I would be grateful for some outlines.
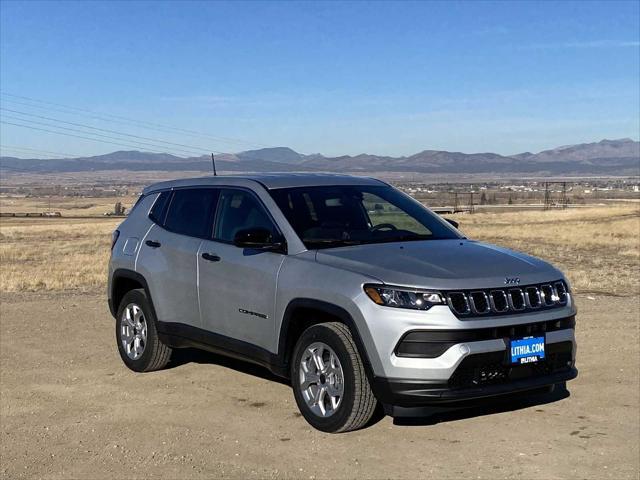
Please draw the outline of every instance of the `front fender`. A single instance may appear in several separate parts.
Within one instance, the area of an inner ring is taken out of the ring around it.
[[[276,320],[274,336],[277,341],[274,349],[283,360],[287,351],[286,334],[293,319],[293,312],[299,307],[312,308],[338,318],[349,326],[363,361],[375,372],[382,372],[382,362],[376,350],[369,326],[358,304],[362,302],[371,302],[364,292],[363,284],[380,281],[375,278],[316,263],[312,251],[305,254],[286,257],[279,274],[276,295]]]

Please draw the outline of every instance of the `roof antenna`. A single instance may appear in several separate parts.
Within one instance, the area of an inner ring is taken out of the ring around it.
[[[211,153],[212,164],[213,170],[213,175],[216,176],[217,176],[215,161],[214,155],[215,154]]]

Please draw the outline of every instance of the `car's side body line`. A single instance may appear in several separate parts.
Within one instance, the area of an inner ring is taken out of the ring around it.
[[[294,339],[288,339],[289,328],[295,320],[294,315],[297,308],[312,309],[326,314],[338,319],[349,327],[359,352],[363,360],[368,377],[373,380],[374,376],[367,352],[355,322],[349,313],[344,309],[332,303],[310,298],[296,298],[290,301],[285,311],[280,330],[278,346],[278,352],[274,353],[249,343],[185,324],[170,322],[164,322],[158,318],[154,307],[152,295],[145,277],[137,272],[125,269],[118,269],[113,273],[114,283],[109,298],[109,305],[112,315],[116,316],[118,306],[112,301],[114,297],[113,290],[119,278],[125,278],[137,281],[145,291],[154,314],[158,331],[164,343],[174,348],[191,347],[202,348],[216,353],[220,353],[261,365],[265,367],[278,376],[289,378],[289,364],[287,356],[293,346]]]
[[[168,345],[175,348],[192,347],[203,349],[217,353],[221,353],[229,356],[261,365],[269,369],[272,373],[284,377],[288,375],[287,371],[283,369],[279,356],[255,345],[185,324],[170,322],[164,322],[157,317],[151,292],[144,276],[137,272],[126,269],[114,270],[112,290],[109,294],[109,306],[112,316],[116,317],[118,306],[114,302],[114,292],[118,279],[124,278],[134,280],[140,284],[148,297],[150,306],[156,319],[156,326],[163,342]]]
[[[138,268],[138,260],[142,246],[145,242],[149,234],[154,227],[155,223],[151,223],[145,233],[141,240],[140,245],[136,252],[134,262],[134,268],[137,272]]]
[[[174,348],[194,347],[256,364],[265,367],[273,373],[282,377],[287,377],[286,371],[282,369],[277,356],[267,350],[250,343],[239,340],[186,324],[157,321],[157,327],[160,338],[164,344]]]

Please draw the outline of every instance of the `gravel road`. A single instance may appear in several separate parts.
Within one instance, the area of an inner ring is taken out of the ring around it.
[[[512,402],[430,419],[395,421],[387,416],[365,430],[331,436],[311,429],[298,413],[290,388],[258,367],[191,350],[181,351],[168,370],[137,375],[122,366],[114,343],[114,325],[103,298],[97,295],[5,295],[0,296],[1,423],[0,470],[3,478],[307,478],[541,478],[639,478],[639,324],[640,300],[636,297],[578,297],[578,379],[569,383],[570,396],[546,395],[533,402]]]

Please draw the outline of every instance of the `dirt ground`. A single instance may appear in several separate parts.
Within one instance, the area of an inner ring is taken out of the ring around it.
[[[1,470],[3,478],[308,478],[556,478],[639,478],[639,330],[640,302],[638,297],[578,296],[578,379],[569,383],[570,396],[556,394],[428,419],[396,420],[386,417],[364,430],[333,436],[313,430],[299,415],[289,388],[260,368],[205,353],[182,350],[167,371],[134,375],[120,362],[114,340],[114,324],[103,298],[97,295],[29,294],[2,294],[0,298]]]

